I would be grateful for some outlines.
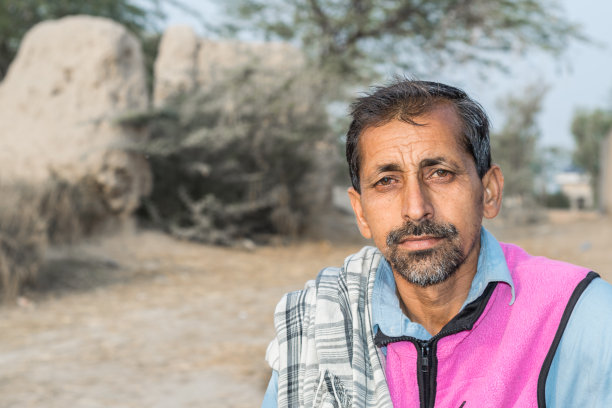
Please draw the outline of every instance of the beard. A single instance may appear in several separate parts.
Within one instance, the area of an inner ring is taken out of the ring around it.
[[[439,224],[429,220],[418,224],[408,221],[402,226],[393,230],[388,234],[386,242],[387,246],[387,258],[394,270],[408,282],[423,287],[434,285],[445,281],[453,275],[465,260],[465,255],[462,251],[457,229],[453,224]],[[433,248],[424,250],[410,251],[403,250],[399,245],[405,238],[420,236],[424,236],[443,239]]]

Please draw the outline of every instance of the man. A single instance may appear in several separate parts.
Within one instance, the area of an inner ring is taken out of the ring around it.
[[[499,167],[491,163],[487,117],[482,108],[461,90],[438,83],[405,80],[376,90],[353,103],[352,120],[347,136],[346,149],[352,183],[349,194],[360,232],[376,244],[346,258],[343,268],[326,268],[303,290],[285,295],[275,311],[276,336],[266,354],[273,371],[263,407],[518,407],[612,407],[612,286],[585,268],[529,255],[516,246],[500,243],[481,226],[482,218],[495,218],[501,207],[503,176]]]

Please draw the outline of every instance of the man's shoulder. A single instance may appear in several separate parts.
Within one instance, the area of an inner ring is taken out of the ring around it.
[[[582,323],[578,326],[583,326],[596,331],[600,334],[606,333],[610,341],[608,346],[612,349],[612,285],[601,278],[594,278],[584,290],[577,302],[573,314],[572,319]]]
[[[366,275],[374,272],[383,256],[376,247],[368,246],[364,246],[357,252],[346,257],[341,267],[327,267],[320,271],[316,280],[317,284],[322,281],[335,280],[342,279],[346,280],[351,275]]]
[[[586,288],[578,300],[563,334],[546,382],[546,397],[552,407],[557,403],[564,406],[578,406],[609,407],[612,402],[612,395],[610,391],[612,384],[612,312],[612,285],[600,278],[596,278]]]
[[[309,308],[314,307],[321,299],[327,303],[345,303],[349,297],[359,296],[358,292],[365,292],[369,281],[383,256],[377,248],[366,245],[357,252],[346,257],[341,267],[326,267],[319,272],[316,279],[308,281],[303,289],[286,293],[281,299],[276,308],[276,315],[283,314],[290,310],[296,310],[302,314],[307,313]]]
[[[377,248],[370,246],[364,246],[357,252],[347,256],[341,266],[331,266],[323,268],[318,274],[314,280],[308,281],[303,289],[287,293],[285,296],[289,295],[293,297],[299,296],[303,296],[304,292],[309,292],[318,290],[322,285],[329,284],[334,284],[339,281],[346,281],[352,275],[360,275],[372,273],[377,267],[383,256]]]
[[[569,321],[563,335],[563,344],[574,352],[580,350],[597,353],[604,349],[608,350],[607,354],[612,358],[612,312],[612,285],[601,278],[595,277],[585,284],[575,300]]]
[[[581,276],[585,276],[591,270],[585,267],[569,263],[564,261],[548,258],[544,256],[533,255],[529,253],[524,249],[514,244],[499,242],[503,252],[509,269],[514,278],[515,273],[524,271],[537,273],[541,278],[541,274],[546,273],[559,277],[569,274]]]
[[[543,292],[551,292],[551,288],[567,287],[572,295],[567,306],[571,308],[569,323],[563,335],[565,345],[571,344],[571,348],[578,347],[591,350],[601,350],[601,346],[605,345],[612,352],[612,297],[612,285],[589,268],[541,256],[533,256],[517,245],[504,243],[500,243],[512,276],[515,281],[518,277],[520,283],[548,290]],[[552,290],[552,295],[556,295],[558,291]]]

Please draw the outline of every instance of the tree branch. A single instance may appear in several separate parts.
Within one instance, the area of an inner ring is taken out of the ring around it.
[[[315,18],[314,20],[322,30],[323,33],[330,36],[333,34],[331,28],[330,30],[329,18],[324,12],[320,5],[318,0],[307,0],[313,13]]]

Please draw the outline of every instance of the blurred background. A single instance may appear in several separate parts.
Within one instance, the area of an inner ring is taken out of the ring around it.
[[[349,102],[375,84],[386,84],[396,75],[446,82],[462,88],[483,105],[493,120],[491,139],[494,161],[501,165],[506,181],[502,213],[485,225],[501,240],[518,243],[533,253],[588,266],[608,280],[612,279],[612,74],[612,29],[609,24],[612,4],[591,0],[396,0],[201,0],[120,0],[80,1],[2,0],[0,8],[0,407],[259,407],[270,373],[263,356],[273,334],[272,313],[283,292],[299,289],[323,267],[341,265],[344,257],[368,243],[359,236],[345,192],[350,183],[343,154]]]

